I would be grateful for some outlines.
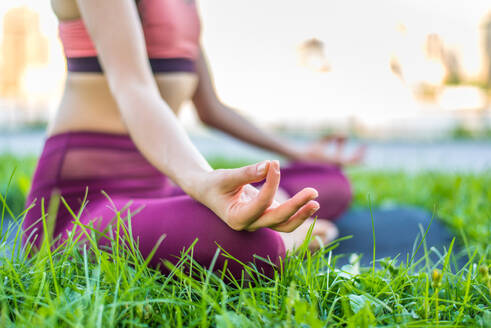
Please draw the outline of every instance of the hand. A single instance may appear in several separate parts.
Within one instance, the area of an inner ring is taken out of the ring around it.
[[[312,188],[305,188],[292,197],[281,204],[274,199],[280,180],[280,169],[278,161],[266,161],[257,164],[235,169],[221,169],[210,172],[202,185],[204,192],[199,200],[221,218],[231,228],[238,231],[242,230],[253,231],[265,227],[284,232],[290,232],[294,230],[319,209],[320,205],[314,200],[318,195],[317,191]],[[267,179],[259,191],[248,183],[258,182]]]
[[[366,152],[366,146],[360,146],[350,155],[345,155],[344,152],[347,139],[346,135],[331,134],[333,135],[327,135],[312,143],[302,150],[300,152],[296,159],[299,160],[316,162],[327,163],[343,166],[356,165],[362,163]],[[326,154],[326,147],[333,142],[335,146],[334,154]]]

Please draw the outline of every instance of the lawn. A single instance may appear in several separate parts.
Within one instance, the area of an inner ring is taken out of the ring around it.
[[[410,174],[399,172],[369,172],[357,169],[349,171],[355,190],[353,206],[382,206],[388,204],[406,204],[420,206],[433,212],[448,224],[470,259],[463,268],[455,270],[451,264],[455,255],[452,243],[441,255],[439,261],[432,262],[425,258],[401,263],[388,259],[380,259],[381,269],[359,267],[356,263],[342,267],[336,266],[336,257],[330,255],[331,245],[312,255],[303,247],[285,259],[282,273],[270,279],[257,275],[253,266],[246,267],[253,279],[241,281],[224,280],[210,269],[206,270],[192,262],[191,251],[183,254],[180,263],[166,276],[148,268],[132,243],[124,244],[118,239],[113,240],[111,252],[105,252],[94,246],[95,235],[88,228],[89,242],[85,247],[75,247],[77,241],[71,240],[61,247],[52,250],[46,241],[40,252],[29,258],[20,253],[11,259],[5,257],[0,264],[0,326],[13,325],[43,327],[65,326],[94,327],[121,326],[208,327],[307,327],[342,326],[353,327],[376,326],[466,326],[491,327],[490,231],[491,221],[491,172],[476,174],[459,174],[428,172]],[[21,213],[24,199],[35,162],[33,158],[19,158],[0,156],[0,191],[4,197],[9,186],[5,204],[16,214]],[[243,164],[221,159],[213,159],[214,166],[227,167]],[[193,275],[183,269],[192,264]],[[424,265],[415,268],[417,260]],[[2,241],[2,253],[7,247]]]

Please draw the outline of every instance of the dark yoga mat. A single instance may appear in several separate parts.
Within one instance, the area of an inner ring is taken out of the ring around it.
[[[425,232],[432,218],[432,213],[416,207],[396,207],[387,209],[381,208],[372,209],[372,211],[376,242],[376,259],[381,259],[385,257],[398,258],[399,262],[406,261],[407,257],[411,258],[413,251],[419,244],[422,238],[421,227]],[[340,232],[340,237],[352,235],[351,239],[340,241],[339,246],[333,251],[333,255],[344,254],[346,255],[338,259],[336,266],[347,264],[351,253],[363,254],[360,263],[363,267],[372,265],[373,251],[372,224],[370,210],[364,208],[351,210],[342,216],[336,223]],[[454,235],[449,230],[436,216],[432,222],[425,239],[428,251],[432,246],[443,254],[444,248],[448,249]],[[420,259],[424,254],[423,244],[416,254],[415,260]],[[438,258],[438,254],[429,251],[430,257],[435,262]],[[461,266],[465,263],[465,259],[461,257],[457,264]],[[456,244],[452,253],[460,252]],[[419,242],[414,247],[417,237]],[[425,265],[423,260],[419,266]]]

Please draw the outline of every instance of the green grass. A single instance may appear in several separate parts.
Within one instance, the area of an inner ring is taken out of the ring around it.
[[[457,125],[450,131],[449,136],[451,139],[458,140],[487,140],[491,139],[491,127],[489,124],[478,130],[474,130],[463,125]]]
[[[340,326],[355,327],[378,326],[466,326],[489,327],[491,323],[491,291],[489,246],[491,222],[491,173],[473,174],[448,174],[428,172],[409,175],[397,172],[369,172],[353,169],[350,173],[355,189],[354,206],[368,206],[369,197],[373,206],[387,206],[395,204],[411,204],[432,210],[447,223],[466,247],[471,259],[463,268],[456,270],[451,265],[454,255],[451,244],[435,263],[423,258],[424,267],[417,269],[414,262],[395,263],[394,259],[381,259],[381,269],[361,268],[355,263],[342,267],[336,265],[336,258],[328,253],[335,244],[311,255],[305,246],[285,259],[282,272],[271,279],[260,276],[252,266],[247,267],[252,279],[225,283],[218,274],[194,264],[192,274],[185,270],[192,262],[191,252],[184,254],[169,276],[148,268],[129,237],[124,242],[117,238],[111,244],[111,252],[106,252],[95,246],[98,236],[86,226],[88,243],[82,246],[74,239],[57,248],[50,247],[47,240],[39,252],[29,258],[23,253],[0,261],[0,326],[55,326],[104,327],[110,326],[219,327],[311,327]],[[0,185],[4,196],[13,167],[18,166],[10,187],[6,204],[16,206],[23,201],[27,186],[15,176],[20,173],[29,176],[34,161],[10,158],[0,161]],[[245,163],[217,159],[213,161],[216,167],[231,167]],[[53,221],[48,219],[45,226],[48,232]],[[8,248],[1,239],[0,252]],[[119,218],[119,229],[125,230]]]
[[[23,209],[26,196],[30,187],[30,181],[36,162],[36,158],[32,156],[27,156],[19,158],[9,154],[0,154],[0,195],[4,196],[7,195],[7,203],[10,209],[15,213],[21,213]]]

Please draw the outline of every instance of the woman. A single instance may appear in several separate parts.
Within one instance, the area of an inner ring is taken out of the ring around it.
[[[163,260],[176,261],[176,257],[197,238],[193,258],[206,267],[214,256],[217,244],[242,262],[253,262],[268,275],[272,273],[271,265],[253,259],[254,255],[269,258],[275,263],[289,250],[301,243],[316,211],[322,219],[333,219],[348,206],[350,198],[349,184],[338,168],[328,165],[302,163],[284,169],[280,192],[280,169],[278,161],[264,161],[257,164],[230,170],[213,170],[190,141],[175,115],[183,101],[192,99],[202,121],[244,140],[295,160],[327,160],[314,151],[316,146],[300,151],[258,129],[218,101],[199,44],[199,21],[194,2],[185,0],[143,0],[138,2],[115,0],[52,0],[52,6],[60,22],[59,31],[67,59],[68,73],[64,94],[58,111],[48,130],[48,137],[37,167],[27,205],[35,203],[24,221],[25,240],[38,246],[42,238],[41,199],[47,204],[53,191],[59,191],[71,209],[76,214],[86,197],[87,202],[81,216],[81,224],[93,224],[102,230],[108,226],[116,211],[128,207],[132,213],[131,230],[143,256],[147,256],[163,234],[165,238],[150,263],[156,267]],[[58,213],[54,234],[64,240],[74,224],[68,209],[62,205]],[[313,233],[325,242],[333,238],[336,232],[334,226],[326,221],[318,221]],[[228,268],[233,275],[241,275],[241,264],[228,262]],[[220,256],[214,268],[221,268],[226,258]],[[309,185],[319,187],[322,208],[319,212],[318,192]],[[263,182],[259,190],[252,185]],[[281,203],[274,198],[284,196]]]

